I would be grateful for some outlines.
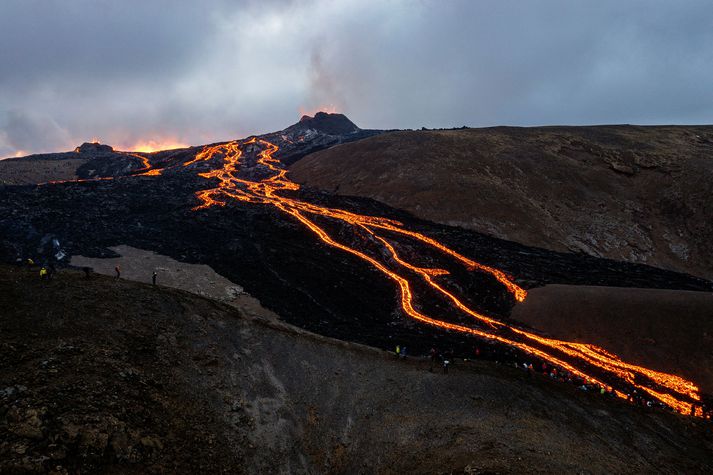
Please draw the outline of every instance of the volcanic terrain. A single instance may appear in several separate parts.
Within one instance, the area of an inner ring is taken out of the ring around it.
[[[87,279],[78,271],[65,271],[50,282],[39,281],[32,270],[0,265],[0,351],[0,473],[392,473],[592,473],[711,472],[712,427],[660,411],[634,409],[626,403],[582,391],[539,374],[529,379],[524,371],[486,361],[456,362],[448,374],[429,370],[425,359],[398,359],[389,353],[312,334],[286,324],[248,317],[245,311],[181,291],[94,275]]]
[[[349,196],[348,190],[327,191],[301,186],[291,178],[287,165],[305,182],[303,172],[323,157],[360,147],[373,147],[405,132],[388,133],[360,129],[342,115],[319,113],[279,132],[200,147],[153,153],[118,152],[99,144],[84,144],[74,152],[46,157],[42,161],[84,160],[71,176],[49,177],[43,170],[40,183],[0,187],[0,260],[23,266],[28,258],[60,271],[54,280],[60,280],[70,259],[120,258],[112,249],[137,249],[183,263],[205,265],[240,288],[286,322],[324,336],[391,350],[397,345],[407,346],[411,355],[427,355],[432,348],[446,359],[460,358],[498,361],[511,366],[527,364],[552,371],[552,379],[563,380],[563,394],[575,387],[607,393],[601,397],[618,406],[627,399],[656,411],[657,417],[674,410],[705,424],[711,376],[707,368],[713,354],[699,351],[700,364],[670,365],[670,355],[682,355],[686,338],[662,351],[645,351],[661,336],[646,326],[637,334],[644,347],[629,352],[608,326],[596,338],[586,339],[596,331],[588,327],[547,323],[547,303],[531,305],[527,293],[544,295],[539,290],[570,288],[660,289],[647,292],[679,291],[704,296],[713,289],[709,280],[638,263],[612,260],[581,253],[567,253],[521,244],[456,226],[428,221],[368,197]],[[704,322],[713,305],[706,296],[694,307]],[[373,181],[388,184],[388,177],[375,176]],[[148,260],[144,276],[155,270]],[[625,403],[623,411],[642,411]],[[356,378],[350,369],[334,370]],[[685,327],[699,317],[679,321]],[[364,179],[354,170],[355,182]],[[128,311],[127,318],[137,314],[137,309]],[[700,333],[688,334],[697,342]],[[32,156],[18,161],[41,160]],[[210,359],[223,361],[225,354]]]
[[[713,139],[713,126],[648,126],[624,126],[496,128],[393,132],[318,153],[291,166],[291,176],[296,182],[345,195],[368,197],[432,221],[470,229],[532,246],[647,264],[713,279]]]

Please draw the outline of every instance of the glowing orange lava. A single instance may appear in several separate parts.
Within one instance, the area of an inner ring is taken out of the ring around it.
[[[394,282],[400,290],[400,307],[404,313],[415,320],[425,324],[502,343],[547,361],[585,380],[604,387],[610,387],[599,377],[595,377],[591,369],[637,389],[682,413],[701,416],[699,389],[694,383],[683,378],[624,362],[619,357],[593,345],[563,341],[543,337],[508,324],[473,310],[437,279],[450,274],[446,269],[419,267],[400,256],[394,242],[389,240],[389,233],[405,236],[431,248],[450,258],[454,263],[472,271],[483,272],[493,277],[518,301],[523,301],[528,293],[502,271],[479,263],[418,232],[405,229],[402,223],[390,219],[353,213],[345,210],[325,207],[281,195],[279,191],[300,189],[298,185],[287,178],[287,172],[273,155],[279,150],[278,145],[256,138],[241,142],[235,141],[215,146],[204,147],[193,159],[185,162],[184,167],[218,158],[223,159],[223,166],[198,175],[204,178],[217,180],[217,186],[195,193],[200,202],[193,210],[199,210],[215,206],[226,206],[230,200],[273,206],[301,223],[327,245],[355,256],[368,263]],[[416,307],[413,285],[413,278],[419,279],[459,311],[471,318],[475,326],[457,324],[426,315]],[[351,226],[363,232],[382,248],[381,254],[357,249],[336,239],[310,217],[328,218]],[[257,179],[240,177],[241,161],[248,146],[252,153],[259,149],[253,172],[257,170],[267,176]],[[627,398],[626,394],[618,389],[613,391],[618,397]]]
[[[400,307],[404,314],[424,324],[505,344],[546,361],[585,380],[603,387],[610,387],[599,374],[621,382],[623,388],[634,388],[682,413],[702,417],[700,389],[693,383],[681,377],[624,362],[617,356],[593,345],[547,338],[508,324],[472,309],[447,286],[446,278],[451,272],[446,269],[421,267],[403,258],[397,249],[398,243],[388,237],[396,234],[425,245],[467,270],[487,274],[496,280],[519,302],[526,300],[527,292],[501,270],[476,262],[426,235],[407,229],[398,221],[382,217],[363,215],[336,208],[325,207],[281,195],[280,191],[297,191],[301,187],[287,178],[287,171],[274,156],[280,147],[263,139],[253,138],[245,141],[235,141],[214,146],[206,146],[191,159],[183,162],[184,168],[222,158],[223,166],[197,174],[202,178],[217,180],[217,187],[197,191],[196,195],[200,202],[193,210],[200,210],[215,206],[225,206],[232,200],[271,206],[292,217],[317,236],[324,244],[350,254],[368,263],[396,284],[400,292]],[[453,323],[426,314],[418,309],[414,292],[414,278],[418,280],[468,318],[473,326]],[[367,237],[380,251],[359,250],[338,240],[316,223],[314,218],[327,219],[350,226]],[[163,169],[153,168],[148,157],[133,152],[119,152],[142,164],[133,176],[159,176]],[[242,177],[244,154],[256,155],[257,160]],[[114,177],[49,182],[46,184],[110,180]],[[626,398],[627,394],[619,389],[613,389],[616,396]],[[252,178],[257,172],[263,178]]]

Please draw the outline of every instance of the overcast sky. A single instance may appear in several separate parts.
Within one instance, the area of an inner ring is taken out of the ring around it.
[[[326,108],[344,113],[363,128],[398,128],[506,125],[621,123],[713,123],[713,1],[707,0],[504,0],[342,0],[246,1],[212,0],[0,0],[0,158],[23,153],[66,150],[92,137],[121,148],[148,141],[200,144],[282,129],[299,119],[300,113]]]

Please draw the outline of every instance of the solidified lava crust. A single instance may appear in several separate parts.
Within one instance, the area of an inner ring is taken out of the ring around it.
[[[236,283],[290,323],[323,335],[389,349],[398,344],[407,344],[411,352],[425,354],[429,348],[452,349],[455,354],[468,355],[485,341],[472,335],[426,325],[413,320],[401,310],[399,290],[392,281],[367,262],[317,239],[302,223],[270,204],[229,199],[219,192],[212,197],[219,201],[203,208],[196,194],[217,185],[210,172],[225,166],[226,151],[197,160],[208,148],[174,153],[154,165],[156,176],[145,176],[145,167],[112,179],[0,188],[0,259],[10,263],[31,256],[48,259],[52,254],[48,245],[51,237],[59,240],[67,253],[95,257],[109,256],[108,247],[123,244],[164,254],[178,260],[205,264]],[[426,222],[372,200],[342,196],[306,189],[280,191],[280,195],[300,202],[395,220],[405,229],[427,236],[484,265],[501,270],[523,289],[553,283],[706,290],[711,286],[701,279],[645,266],[531,248],[469,231]],[[442,282],[471,309],[506,323],[515,298],[492,274],[455,266],[440,252],[398,232],[387,229],[380,233],[398,252],[399,257],[421,268],[449,270]],[[258,163],[267,143],[280,147],[274,158],[289,164],[311,149],[332,145],[333,138],[301,144],[298,137],[289,138],[278,133],[239,143],[242,156],[240,176],[253,183],[268,179],[271,173]],[[308,218],[336,240],[390,265],[398,265],[373,235],[338,220],[311,214]],[[450,324],[467,325],[474,323],[409,270],[408,274],[418,310]],[[523,358],[521,351],[492,341],[487,354],[494,359],[510,361]],[[583,369],[596,378],[605,378],[606,372],[587,364]]]

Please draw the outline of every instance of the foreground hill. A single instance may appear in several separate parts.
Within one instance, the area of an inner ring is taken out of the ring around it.
[[[643,263],[711,278],[713,274],[713,218],[713,126],[657,127],[616,126],[591,127],[544,127],[524,128],[504,127],[434,131],[404,131],[385,134],[315,153],[292,165],[291,176],[295,181],[344,195],[369,197],[436,222],[464,227],[528,245]]]
[[[41,282],[29,270],[0,266],[0,326],[2,358],[0,364],[0,469],[1,473],[84,472],[129,473],[162,472],[178,473],[305,472],[534,472],[710,472],[713,440],[709,425],[658,411],[650,412],[542,378],[527,379],[519,370],[489,362],[459,363],[448,374],[430,373],[422,360],[396,360],[389,353],[317,336],[286,325],[246,318],[240,310],[183,292],[95,276],[88,280],[67,270],[50,282]]]

